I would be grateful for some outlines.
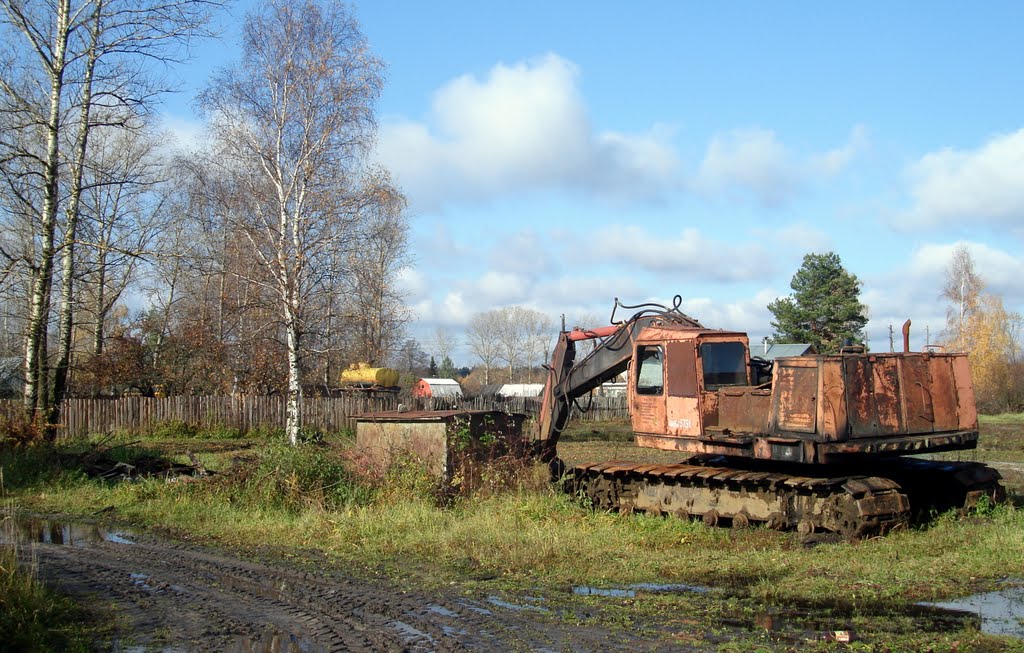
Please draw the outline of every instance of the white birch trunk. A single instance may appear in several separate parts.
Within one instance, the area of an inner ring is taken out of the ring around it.
[[[49,296],[51,291],[54,259],[54,238],[58,205],[59,146],[66,52],[69,35],[70,0],[61,0],[56,3],[56,21],[52,57],[47,63],[47,70],[50,80],[50,103],[46,126],[47,138],[45,161],[43,166],[44,192],[42,212],[40,218],[40,260],[32,285],[25,353],[25,377],[24,400],[25,407],[35,418],[48,415],[47,375],[45,364],[45,344],[50,314]]]

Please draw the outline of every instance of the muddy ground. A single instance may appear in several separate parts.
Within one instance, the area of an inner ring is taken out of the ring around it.
[[[36,567],[41,580],[78,600],[113,625],[97,649],[119,651],[218,651],[254,653],[350,651],[714,651],[725,645],[746,644],[740,650],[805,650],[857,638],[849,618],[830,610],[817,617],[807,611],[755,610],[734,605],[719,589],[681,585],[637,586],[616,589],[576,587],[509,594],[495,581],[424,589],[363,570],[347,570],[316,552],[293,554],[271,549],[240,555],[152,534],[115,531],[93,524],[34,518],[20,518],[4,538],[18,542],[20,554]],[[896,632],[955,632],[979,627],[976,613],[914,606]],[[659,593],[671,602],[660,612],[633,610],[634,602]]]
[[[387,580],[349,574],[324,560],[254,562],[212,549],[141,533],[118,533],[79,523],[33,520],[20,523],[21,553],[35,562],[41,580],[113,618],[114,630],[110,650],[133,651],[447,651],[480,650],[525,651],[678,650],[669,632],[641,636],[629,631],[579,623],[590,618],[584,605],[578,615],[564,613],[573,607],[550,608],[538,598],[510,598],[500,595],[402,589]]]

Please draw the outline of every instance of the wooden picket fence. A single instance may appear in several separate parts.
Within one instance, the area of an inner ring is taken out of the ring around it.
[[[119,432],[133,434],[148,433],[161,426],[176,423],[207,429],[216,428],[236,429],[243,433],[256,429],[275,429],[285,427],[286,398],[282,396],[174,396],[161,398],[135,397],[107,398],[78,398],[65,400],[61,415],[60,436],[73,437],[96,433]],[[335,432],[355,428],[355,417],[364,413],[397,410],[399,399],[394,396],[372,396],[355,395],[342,397],[303,397],[303,425],[326,432]],[[431,400],[406,408],[432,410],[498,410],[535,417],[539,412],[540,402],[538,398],[513,398],[501,400],[479,397],[453,401]],[[584,399],[578,403],[589,411],[574,411],[573,420],[629,419],[625,397],[596,397],[591,401]],[[11,418],[21,414],[22,404],[17,400],[1,400],[0,416]]]
[[[283,396],[174,396],[161,398],[133,397],[88,399],[84,398],[69,399],[64,402],[59,429],[59,436],[80,436],[93,433],[122,432],[132,434],[147,433],[162,425],[177,423],[203,428],[217,428],[236,429],[243,433],[260,428],[269,429],[284,428],[287,399]],[[364,413],[396,409],[395,397],[352,396],[333,398],[303,397],[303,425],[327,432],[335,432],[356,426],[354,416]],[[21,411],[21,402],[14,400],[0,402],[0,414],[11,417]]]

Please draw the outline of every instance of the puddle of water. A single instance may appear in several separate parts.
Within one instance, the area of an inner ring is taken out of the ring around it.
[[[468,601],[461,601],[458,603],[465,608],[477,614],[485,616],[492,616],[493,612],[487,609]]]
[[[403,621],[397,620],[392,620],[389,625],[401,635],[405,638],[407,644],[419,640],[424,639],[433,644],[435,639],[428,634]]]
[[[433,613],[443,616],[452,618],[459,617],[458,613],[439,605],[431,604],[426,607],[426,611]]]
[[[975,614],[981,618],[981,631],[988,634],[1007,635],[1024,639],[1024,586],[1014,586],[999,590],[975,595],[947,602],[923,603],[919,605]]]
[[[19,545],[40,543],[69,546],[82,546],[103,541],[129,545],[135,543],[130,539],[131,534],[123,531],[109,530],[98,525],[79,522],[68,522],[31,518],[10,518],[0,532],[0,544],[15,544]]]
[[[617,598],[634,598],[638,592],[659,593],[708,593],[713,590],[709,587],[679,583],[671,584],[638,583],[619,588],[603,588],[587,586],[572,586],[572,592],[577,595],[584,596],[601,596]]]
[[[630,589],[647,592],[658,593],[698,593],[703,594],[712,592],[712,588],[703,586],[679,583],[669,584],[637,583],[629,586]]]
[[[572,591],[574,594],[582,596],[601,596],[619,598],[632,598],[636,596],[636,591],[634,590],[619,588],[600,588],[585,586],[573,586]]]

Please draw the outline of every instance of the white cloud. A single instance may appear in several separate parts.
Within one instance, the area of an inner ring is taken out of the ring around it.
[[[558,267],[558,256],[551,253],[552,239],[544,237],[532,229],[505,235],[500,241],[491,248],[489,263],[493,267],[525,275],[535,276],[554,272]]]
[[[949,148],[927,154],[907,169],[914,204],[901,218],[912,227],[933,226],[964,222],[980,222],[995,225],[1019,225],[1024,217],[1024,128],[1013,133],[996,136],[975,150],[960,150]]]
[[[981,242],[964,242],[972,258],[976,272],[985,285],[985,290],[997,295],[1014,304],[1024,302],[1024,290],[1019,282],[1024,276],[1024,258]],[[932,282],[937,297],[945,282],[946,270],[952,259],[954,250],[960,243],[927,244],[917,248],[913,253],[910,263],[910,273],[916,280]]]
[[[823,154],[812,157],[810,161],[810,167],[822,174],[833,176],[839,174],[851,163],[853,159],[869,147],[866,128],[862,125],[855,125],[850,134],[847,141],[843,146],[828,151]]]
[[[573,255],[578,260],[596,260],[625,265],[632,269],[685,275],[689,280],[738,281],[761,278],[770,273],[773,258],[766,249],[757,243],[741,243],[710,240],[693,228],[683,229],[678,235],[654,233],[635,225],[611,225],[595,232],[579,244]]]
[[[397,285],[400,291],[408,298],[415,300],[424,296],[429,290],[429,285],[423,273],[412,267],[405,267],[398,272],[397,279]]]
[[[161,129],[170,135],[168,146],[179,151],[194,151],[202,149],[205,145],[205,128],[204,123],[191,119],[163,113],[160,118]]]
[[[556,190],[577,190],[607,199],[649,201],[662,199],[669,193],[688,189],[704,195],[750,195],[767,206],[787,202],[807,182],[838,174],[868,145],[865,128],[855,125],[844,145],[819,153],[800,154],[790,151],[770,129],[736,129],[712,137],[696,173],[687,178],[675,141],[675,128],[663,123],[630,133],[595,128],[579,86],[580,70],[571,62],[553,53],[524,62],[495,65],[484,78],[468,75],[459,76],[436,91],[427,120],[392,119],[381,126],[377,155],[392,172],[419,210],[436,210],[447,202],[487,199],[504,194]]]
[[[439,302],[429,298],[424,299],[414,304],[413,309],[417,316],[419,325],[426,326],[462,327],[468,324],[470,317],[477,310],[468,305],[462,292],[453,291],[446,294]]]
[[[478,295],[475,299],[485,305],[492,305],[497,306],[518,303],[528,294],[530,285],[522,275],[494,270],[490,270],[483,274],[481,278],[474,284]]]
[[[758,228],[752,229],[752,233],[762,240],[772,244],[773,250],[777,252],[781,250],[803,254],[809,252],[825,252],[833,249],[832,237],[822,230],[805,222],[797,222],[768,229]]]
[[[766,206],[778,206],[788,201],[805,184],[813,180],[836,175],[848,166],[855,156],[867,147],[866,130],[859,125],[854,127],[844,146],[826,152],[802,157],[794,153],[781,142],[773,130],[757,128],[737,129],[716,135],[711,139],[699,168],[689,186],[696,192],[706,195],[734,194],[738,192],[751,194]]]
[[[752,297],[724,303],[719,299],[706,297],[696,298],[684,298],[681,310],[695,318],[708,328],[745,332],[754,340],[769,334],[771,315],[766,306],[778,296],[777,292],[763,288]]]
[[[657,193],[678,177],[679,163],[667,129],[657,126],[647,133],[635,135],[612,132],[595,133],[578,86],[578,69],[570,62],[552,53],[529,62],[495,66],[483,80],[465,74],[437,90],[427,124],[402,121],[386,124],[381,127],[378,154],[416,203],[428,208],[438,207],[444,200],[481,198],[513,190],[539,190],[569,187],[610,194]]]
[[[791,196],[798,183],[797,172],[789,154],[771,130],[755,129],[741,129],[713,137],[707,148],[704,159],[692,183],[693,189],[705,194],[718,194],[736,188],[752,192],[766,205],[778,205]]]

